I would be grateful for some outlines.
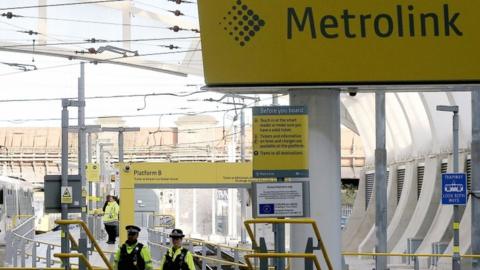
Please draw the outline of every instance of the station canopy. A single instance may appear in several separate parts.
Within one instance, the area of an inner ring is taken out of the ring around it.
[[[60,57],[66,59],[65,64],[82,60],[94,63],[110,63],[156,71],[177,75],[194,75],[203,76],[197,7],[197,3],[193,1],[159,0],[55,0],[2,0],[0,4],[0,51],[15,52],[30,54],[31,61],[15,60],[8,58],[0,59],[4,67],[20,71],[25,71],[50,67],[53,64],[45,64],[34,60],[41,55]]]

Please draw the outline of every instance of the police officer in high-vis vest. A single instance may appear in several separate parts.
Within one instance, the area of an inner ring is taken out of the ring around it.
[[[170,235],[172,246],[168,250],[164,256],[160,265],[160,270],[195,270],[195,267],[192,253],[187,249],[182,247],[182,242],[184,235],[181,229],[173,229]]]
[[[140,228],[134,225],[130,225],[125,227],[128,233],[128,238],[126,242],[118,249],[115,255],[115,261],[114,270],[153,270],[151,255],[148,246],[145,246],[137,241],[140,230]]]

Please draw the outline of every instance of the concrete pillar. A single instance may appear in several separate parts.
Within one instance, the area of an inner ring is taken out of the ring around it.
[[[472,254],[480,254],[480,224],[479,226],[480,218],[480,87],[473,87],[471,92],[472,108],[472,134],[471,157],[472,179],[472,191],[474,195],[470,197],[472,206],[471,213],[472,218],[471,221],[471,246]],[[480,270],[480,259],[474,259],[472,265],[472,270]]]
[[[176,228],[179,228],[180,226],[180,194],[179,189],[175,189],[175,224]]]
[[[197,220],[197,210],[198,206],[197,205],[197,189],[193,189],[192,211],[193,211],[192,218],[192,234],[195,238],[196,237],[198,236],[198,232],[197,227],[198,227]]]
[[[228,238],[232,239],[237,237],[237,228],[236,224],[237,220],[237,190],[233,189],[228,189]]]
[[[290,91],[290,105],[308,106],[309,118],[309,162],[310,178],[297,179],[310,182],[310,199],[311,217],[317,221],[321,234],[334,269],[341,269],[341,236],[340,221],[341,201],[340,188],[341,184],[340,157],[340,99],[338,90],[294,90]],[[311,229],[296,225],[291,227],[291,251],[301,252],[305,250],[308,237],[314,237]],[[291,269],[303,269],[303,262],[295,260]],[[322,269],[327,269],[321,258]],[[320,252],[316,252],[318,259],[322,257]]]
[[[216,235],[216,226],[217,222],[216,219],[217,211],[216,213],[217,206],[217,202],[216,198],[217,193],[216,189],[212,189],[211,191],[212,207],[212,229],[212,237],[215,237]]]

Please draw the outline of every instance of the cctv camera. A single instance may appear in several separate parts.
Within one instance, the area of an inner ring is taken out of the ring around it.
[[[353,97],[357,95],[357,88],[355,87],[349,87],[348,90],[349,96]]]

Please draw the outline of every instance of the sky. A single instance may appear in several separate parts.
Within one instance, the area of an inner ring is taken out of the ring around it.
[[[10,67],[6,66],[0,67],[0,83],[2,90],[0,94],[0,126],[60,126],[61,101],[57,100],[49,101],[21,102],[8,100],[55,98],[76,98],[78,93],[77,80],[80,73],[80,65],[73,62],[70,66],[26,72],[4,73]],[[212,112],[206,114],[215,116],[217,120],[222,121],[224,110],[234,109],[234,105],[203,101],[207,99],[220,99],[224,94],[213,92],[206,92],[191,95],[187,97],[159,96],[149,96],[145,100],[144,96],[123,98],[87,99],[86,104],[86,117],[113,116],[128,116],[148,114],[154,114],[149,117],[125,117],[127,126],[153,126],[170,127],[175,125],[175,120],[183,113],[197,113],[205,111],[221,111],[216,113]],[[198,76],[180,77],[139,69],[109,64],[85,64],[85,97],[92,97],[122,95],[142,95],[156,93],[170,93],[184,95],[200,91],[204,83],[203,78]],[[27,61],[32,56],[23,54],[0,53],[0,59],[4,60]],[[49,61],[53,66],[55,62],[64,63],[64,60],[36,56],[37,61]],[[271,95],[258,96],[263,100],[260,104],[271,104]],[[70,115],[75,118],[77,114],[76,108],[70,108]],[[227,115],[227,119],[232,118],[236,111],[232,110]],[[87,119],[87,124],[94,124],[96,119]],[[251,100],[245,100],[246,104],[253,105]],[[234,102],[231,98],[223,101]],[[45,121],[51,118],[58,120]],[[166,114],[160,118],[159,114]],[[76,124],[73,119],[71,124]],[[236,99],[237,104],[241,101]]]
[[[136,97],[118,98],[86,99],[86,124],[94,124],[97,116],[123,116],[127,126],[154,127],[172,127],[179,116],[186,113],[194,114],[205,111],[217,118],[221,126],[223,120],[231,122],[235,114],[235,106],[214,102],[203,101],[207,99],[220,99],[224,94],[211,92],[193,94],[187,97],[159,96],[141,96],[148,94],[170,93],[183,95],[199,91],[204,84],[204,79],[200,76],[180,77],[144,70],[109,64],[95,64],[86,63],[85,68],[85,97],[124,95],[141,95]],[[77,81],[80,71],[79,61],[35,55],[32,47],[32,53],[23,54],[0,51],[0,126],[60,126],[61,104],[60,100],[27,102],[10,101],[13,99],[64,98],[77,97]],[[104,39],[122,39],[122,17],[120,11],[99,5],[82,5],[67,7],[48,7],[46,20],[34,18],[40,16],[37,8],[12,10],[16,14],[25,17],[9,19],[0,16],[0,42],[12,42],[23,45],[32,45],[34,39],[44,38],[49,43],[81,42],[89,38]],[[186,25],[195,27],[198,23],[196,4],[184,4],[180,5],[164,0],[136,0],[129,3],[153,14],[158,14],[159,20],[152,20],[138,14],[131,14],[132,38],[137,39],[170,37],[177,38],[198,36],[198,34],[187,31],[175,33],[167,29],[172,24]],[[152,41],[132,42],[132,50],[136,50],[141,54],[168,52],[170,50],[161,46],[172,44],[180,47],[180,50],[188,48],[190,41],[178,40],[167,41]],[[173,64],[181,63],[185,54],[150,55],[147,60]],[[36,5],[39,1],[29,0],[1,0],[0,5],[0,15],[7,8],[23,6]],[[39,22],[47,22],[48,34],[34,37],[20,31],[36,30]],[[101,44],[58,45],[63,50],[84,50]],[[24,72],[8,65],[12,63],[35,65],[37,70]],[[81,2],[77,0],[47,0],[48,4],[70,3]],[[272,101],[271,95],[261,95],[261,104],[269,105]],[[175,17],[168,11],[180,9],[187,16]],[[70,108],[70,117],[77,117],[76,108]],[[65,21],[64,19],[87,21],[91,23]],[[285,96],[280,102],[284,104],[288,102]],[[246,104],[252,105],[252,100],[245,100]],[[247,110],[247,124],[251,116]],[[71,124],[76,126],[76,120],[72,119]],[[153,115],[146,117],[141,117],[137,115]],[[223,101],[233,102],[232,98]],[[122,43],[114,43],[116,47]]]

